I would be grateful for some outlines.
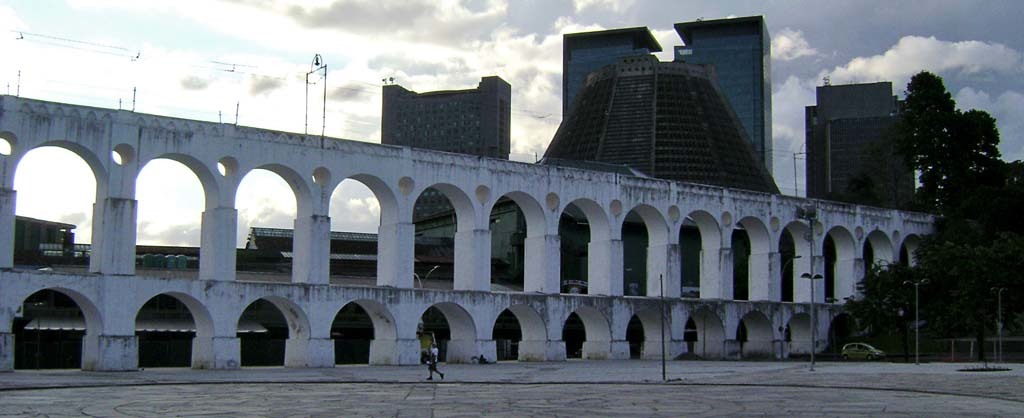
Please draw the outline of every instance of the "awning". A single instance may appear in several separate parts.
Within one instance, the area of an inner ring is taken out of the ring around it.
[[[26,330],[43,330],[86,331],[84,318],[75,317],[42,317],[33,319],[25,326]],[[177,319],[138,319],[136,323],[136,332],[195,332],[195,327],[192,321]],[[267,332],[267,329],[258,323],[250,321],[241,321],[238,325],[237,333],[258,333]]]

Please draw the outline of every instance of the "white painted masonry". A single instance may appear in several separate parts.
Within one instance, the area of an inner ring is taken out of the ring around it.
[[[329,330],[336,313],[348,303],[357,303],[368,312],[376,328],[369,361],[375,364],[418,364],[417,322],[431,305],[442,311],[451,327],[448,361],[464,362],[477,355],[496,358],[492,331],[497,317],[507,307],[521,324],[520,361],[554,361],[566,359],[561,329],[573,311],[584,321],[587,336],[582,355],[592,359],[629,357],[626,327],[635,314],[645,326],[644,358],[661,357],[659,274],[665,277],[667,355],[674,357],[689,350],[683,341],[685,324],[692,318],[700,338],[693,350],[697,355],[730,358],[759,355],[777,357],[810,351],[810,282],[794,279],[794,303],[781,303],[781,262],[778,250],[782,234],[791,233],[797,248],[796,272],[825,269],[822,251],[826,236],[832,237],[837,252],[835,298],[855,296],[855,285],[864,272],[863,247],[870,243],[876,260],[895,261],[904,245],[912,249],[933,226],[929,215],[814,200],[819,215],[813,230],[814,260],[809,257],[806,222],[795,218],[796,208],[813,203],[804,199],[714,187],[304,135],[4,96],[0,96],[0,136],[12,149],[0,161],[0,371],[13,369],[13,320],[25,298],[45,288],[66,294],[78,303],[86,319],[82,369],[95,370],[133,370],[138,367],[134,317],[145,302],[159,294],[171,295],[189,307],[198,328],[193,344],[193,368],[239,368],[238,318],[249,304],[261,298],[275,304],[286,317],[290,330],[284,361],[287,367],[332,367],[335,359]],[[13,264],[15,196],[13,182],[16,165],[26,153],[40,146],[59,146],[75,152],[91,167],[97,183],[90,273],[80,275],[16,270]],[[136,200],[135,179],[142,167],[157,157],[181,162],[195,172],[204,190],[199,280],[146,277],[135,275]],[[236,190],[244,175],[257,167],[277,173],[292,187],[297,203],[291,284],[236,282],[235,278]],[[346,178],[362,182],[375,194],[381,206],[376,287],[329,285],[329,204],[332,191]],[[413,206],[421,191],[434,186],[451,200],[457,215],[454,291],[413,289]],[[489,213],[502,195],[515,200],[527,218],[526,273],[523,293],[491,292]],[[588,295],[560,295],[559,217],[573,203],[586,215],[590,227]],[[649,229],[647,297],[624,297],[622,224],[630,211],[637,213]],[[748,283],[750,301],[733,301],[732,230],[741,226],[751,240]],[[703,249],[700,260],[680,260],[679,233],[684,223],[699,227]],[[701,263],[700,299],[680,298],[680,269],[683,263]],[[824,283],[816,281],[819,319],[841,311],[841,305],[824,304]],[[741,320],[748,332],[745,344],[735,339]],[[826,335],[829,323],[818,321],[819,335]],[[792,342],[784,341],[788,326]]]

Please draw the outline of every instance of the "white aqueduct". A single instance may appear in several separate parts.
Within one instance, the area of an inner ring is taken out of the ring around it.
[[[330,324],[342,307],[354,302],[367,311],[375,327],[370,356],[371,364],[417,364],[419,359],[417,324],[427,308],[437,307],[451,326],[448,361],[464,362],[479,354],[495,359],[494,322],[506,308],[513,312],[523,329],[518,358],[525,361],[558,361],[566,358],[562,332],[566,320],[574,311],[583,321],[586,333],[582,356],[593,359],[628,358],[627,323],[636,314],[645,328],[644,358],[660,358],[663,345],[672,357],[687,351],[683,325],[692,318],[700,329],[702,342],[691,348],[698,356],[733,358],[754,354],[777,357],[810,351],[811,306],[824,319],[841,311],[841,306],[825,302],[822,281],[793,280],[794,302],[781,302],[782,263],[778,248],[782,234],[793,234],[797,255],[794,272],[825,269],[821,250],[828,235],[836,247],[835,299],[855,295],[856,283],[864,272],[863,248],[870,245],[876,261],[896,261],[903,246],[911,252],[921,236],[933,231],[930,215],[820,201],[811,244],[807,241],[808,222],[795,217],[797,208],[812,203],[804,199],[707,186],[397,147],[12,97],[0,95],[0,136],[10,150],[0,160],[0,370],[13,370],[14,342],[12,323],[26,297],[45,288],[67,295],[81,307],[87,327],[82,350],[83,370],[137,370],[136,314],[147,301],[160,294],[174,297],[188,307],[195,321],[192,367],[226,369],[240,367],[239,317],[247,306],[261,298],[281,309],[289,328],[284,364],[289,367],[331,367],[335,364]],[[20,159],[31,149],[53,145],[71,150],[87,162],[97,182],[90,265],[86,275],[15,269],[13,265],[15,206],[14,173]],[[202,184],[205,199],[198,280],[135,275],[136,177],[142,167],[158,157],[178,161],[192,170]],[[252,169],[267,169],[287,180],[297,201],[291,283],[262,283],[236,281],[236,190],[243,176]],[[334,189],[345,179],[358,180],[373,192],[381,205],[376,286],[342,286],[329,284],[329,200]],[[427,290],[414,287],[414,228],[411,209],[422,191],[430,186],[442,191],[453,204],[456,214],[454,290]],[[491,292],[489,213],[503,195],[517,203],[527,219],[526,270],[523,292]],[[560,216],[570,203],[582,210],[590,226],[588,295],[560,294]],[[667,303],[666,340],[661,342],[659,280],[648,280],[647,297],[623,297],[623,221],[634,210],[649,230],[647,277],[664,276]],[[731,231],[740,226],[750,235],[749,301],[734,301]],[[682,260],[678,245],[680,228],[685,224],[698,226],[703,249],[699,260]],[[679,297],[681,263],[700,263],[700,299]],[[828,331],[828,319],[817,322],[819,336]],[[741,322],[746,327],[746,342],[736,340]],[[816,286],[817,305],[811,305],[811,285]]]

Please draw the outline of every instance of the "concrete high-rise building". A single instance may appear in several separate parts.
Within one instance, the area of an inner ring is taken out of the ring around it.
[[[674,48],[675,61],[714,65],[720,87],[743,126],[754,149],[768,172],[772,172],[772,137],[771,124],[772,104],[771,100],[770,39],[762,16],[746,17],[676,23],[674,27],[686,45]]]
[[[468,154],[494,158],[508,159],[510,150],[510,120],[511,86],[498,76],[483,77],[477,89],[436,91],[421,93],[408,90],[398,85],[384,85],[383,91],[381,143]]]
[[[662,51],[661,47],[646,26],[599,31],[567,34],[563,35],[562,115],[567,115],[577,93],[584,83],[588,75],[618,61],[622,58]]]
[[[816,88],[816,105],[805,107],[805,130],[807,150],[806,176],[808,197],[839,200],[863,204],[903,208],[912,198],[914,183],[913,174],[895,151],[889,131],[899,118],[901,103],[893,94],[891,81],[877,83],[821,86]]]
[[[653,177],[771,193],[779,192],[769,174],[759,162],[737,118],[715,80],[714,66],[678,62],[660,62],[652,55],[640,55],[623,59],[590,75],[578,93],[577,102],[565,116],[545,154],[545,163],[560,164],[560,160],[578,160],[623,165]]]
[[[504,159],[508,159],[510,151],[510,124],[511,86],[498,76],[483,77],[477,89],[438,91],[419,93],[408,90],[398,85],[384,85],[383,90],[382,128],[381,137],[383,144],[396,145]],[[445,196],[436,189],[428,188],[418,200],[413,219],[417,221],[451,211],[452,207]]]

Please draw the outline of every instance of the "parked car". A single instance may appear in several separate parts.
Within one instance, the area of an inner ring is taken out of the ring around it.
[[[886,357],[885,352],[865,343],[850,343],[844,345],[841,352],[841,356],[843,360],[849,360],[853,359],[858,360],[869,360],[882,359]]]

